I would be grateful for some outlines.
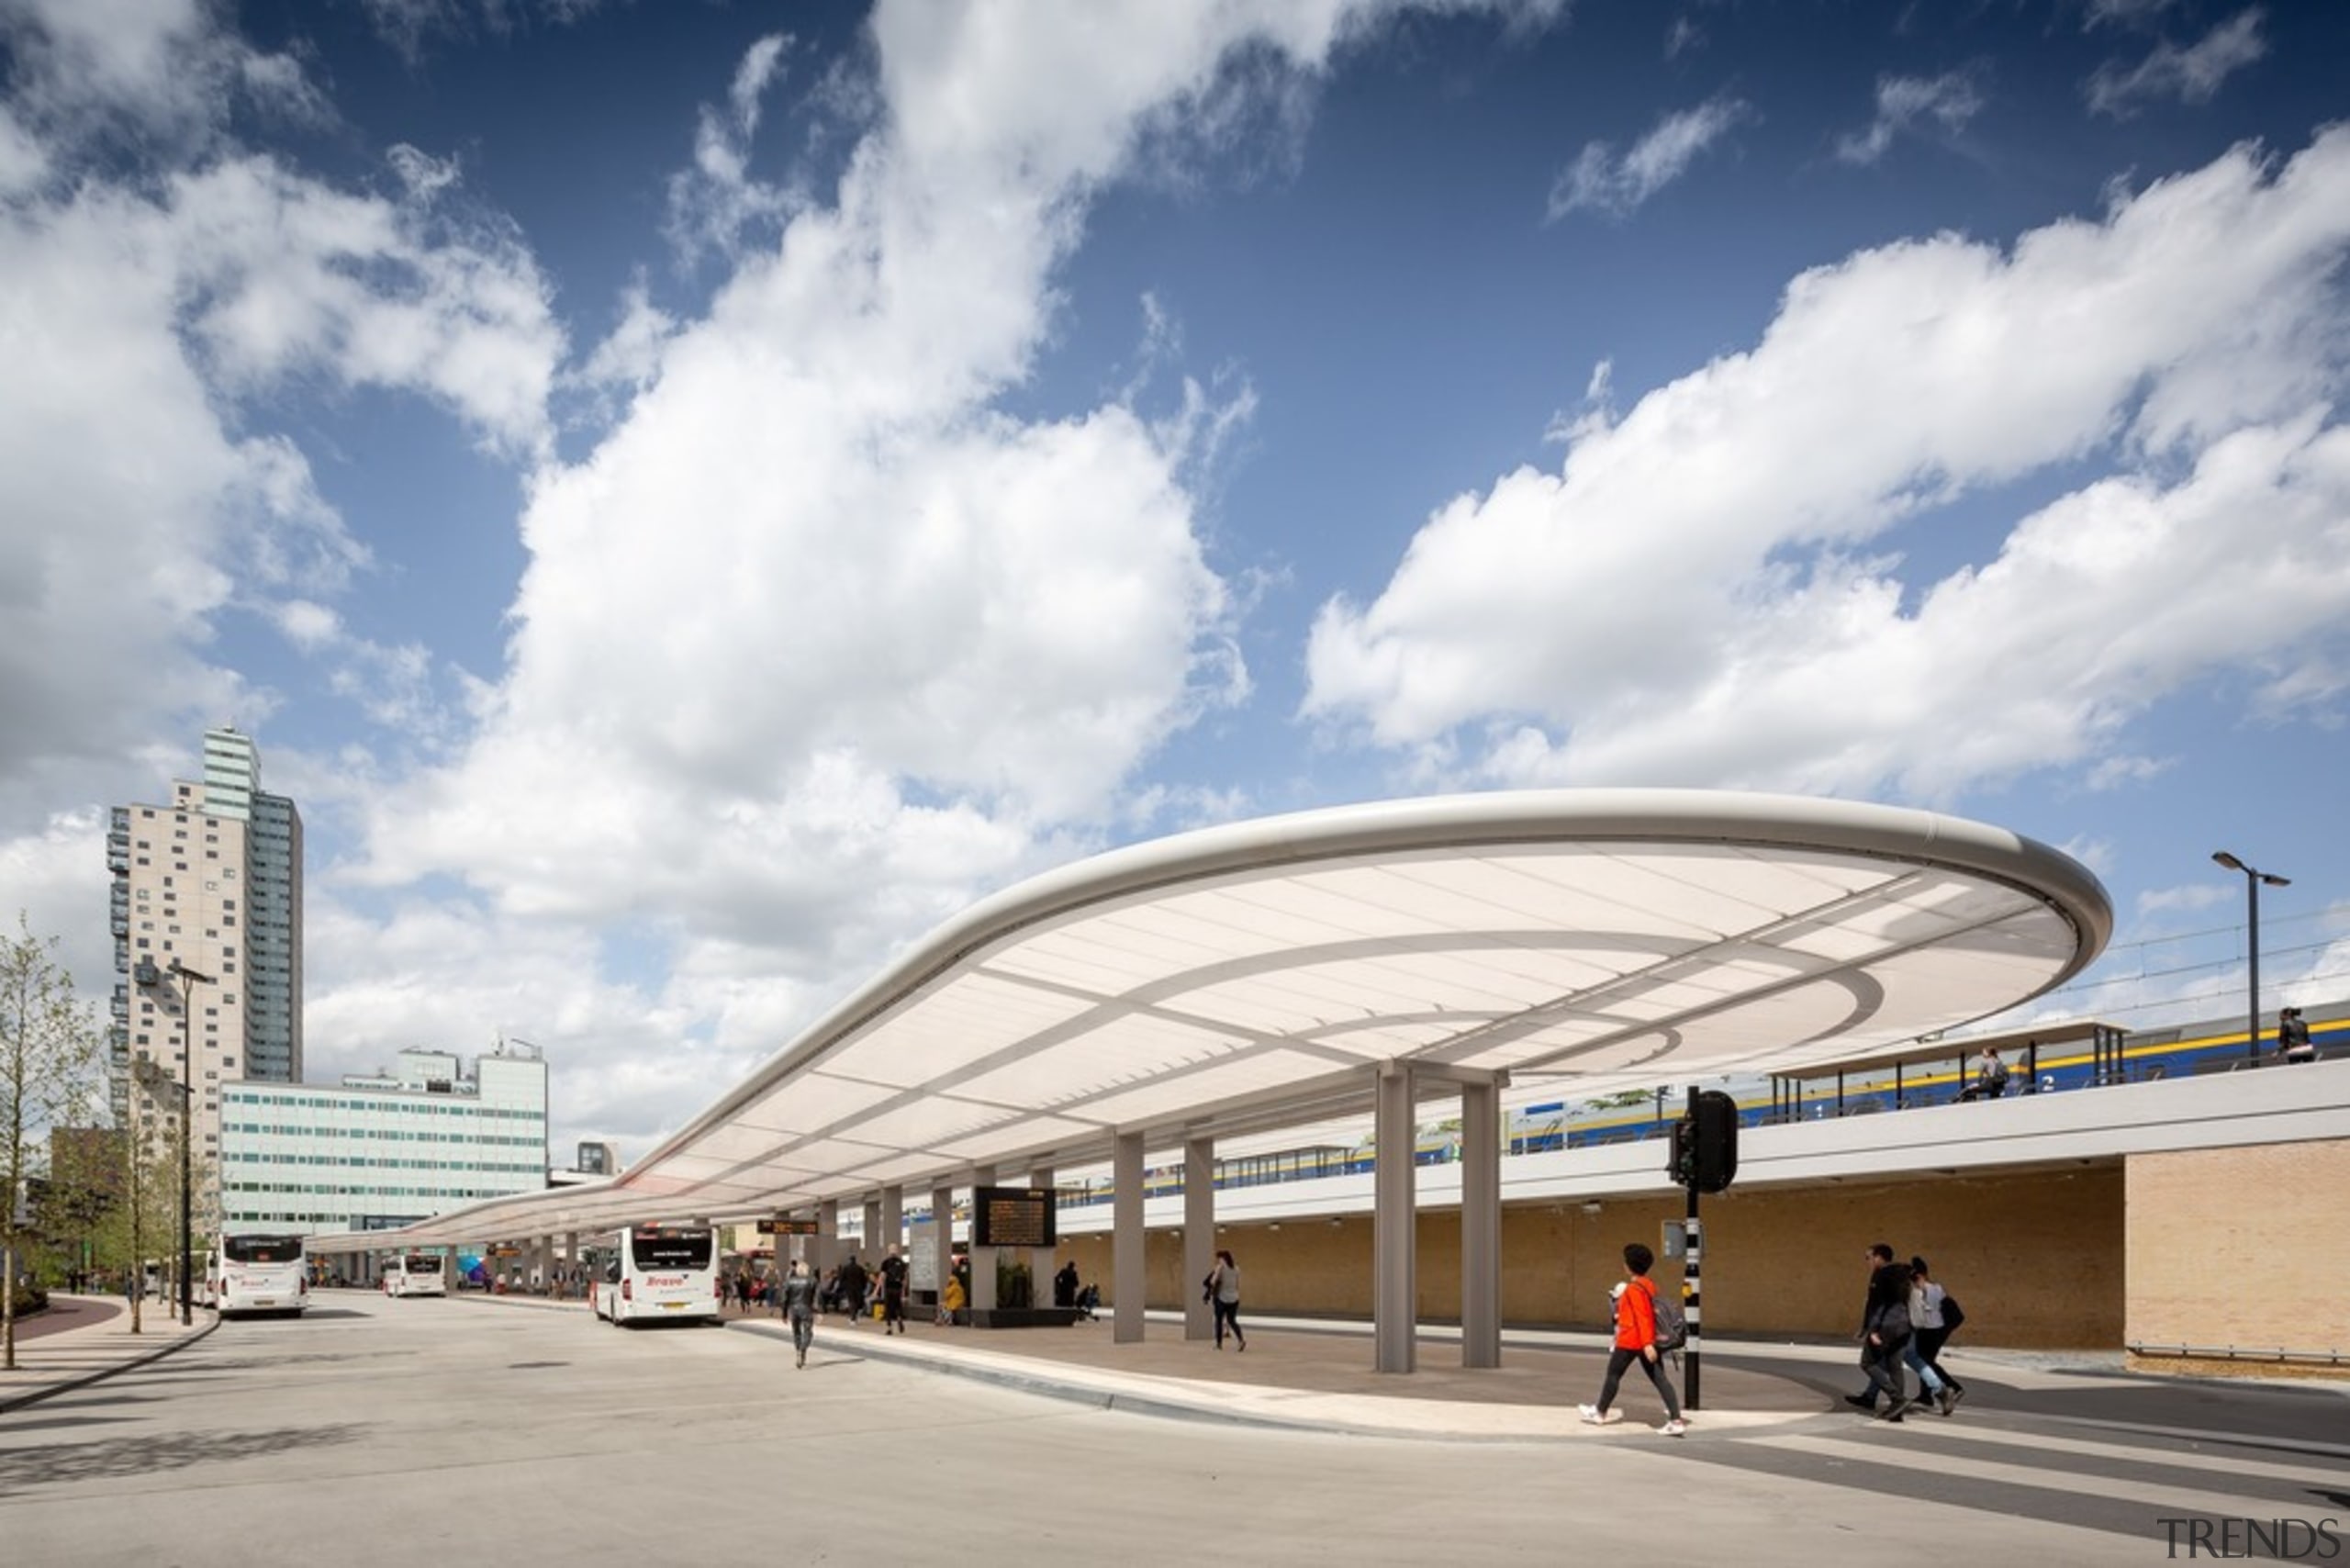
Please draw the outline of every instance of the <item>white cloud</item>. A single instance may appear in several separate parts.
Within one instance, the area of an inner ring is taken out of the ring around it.
[[[2232,906],[2236,896],[2234,888],[2207,880],[2171,887],[2146,890],[2137,898],[2136,908],[2139,917],[2177,912],[2195,912],[2224,904]]]
[[[692,166],[675,174],[669,182],[666,234],[681,260],[690,265],[707,251],[737,259],[746,244],[766,245],[790,213],[809,204],[808,195],[789,185],[774,185],[752,177],[748,167],[765,95],[781,79],[790,39],[786,35],[770,35],[755,41],[739,62],[724,110],[706,105],[699,115]]]
[[[674,984],[661,1001],[717,1049],[771,1049],[840,989],[982,890],[1094,846],[1112,822],[1131,825],[1136,770],[1169,736],[1249,690],[1233,632],[1236,595],[1206,562],[1197,498],[1254,407],[1247,386],[1183,381],[1172,407],[1146,407],[1153,375],[1097,407],[1013,419],[998,409],[1055,328],[1055,280],[1092,191],[1142,159],[1162,161],[1250,118],[1241,101],[1313,74],[1360,19],[1353,6],[1089,6],[1047,29],[995,8],[880,7],[872,20],[877,96],[833,203],[792,206],[775,245],[744,247],[705,317],[672,319],[637,297],[597,362],[608,386],[635,393],[596,451],[536,476],[523,525],[531,563],[514,606],[509,668],[482,697],[480,731],[460,756],[377,802],[353,877],[386,889],[454,874],[476,887],[495,926],[591,922],[655,934]],[[753,51],[695,148],[697,191],[752,189],[762,180],[742,130],[783,57]],[[1190,793],[1152,790],[1160,809],[1197,810]],[[1146,323],[1145,369],[1167,325]],[[627,1055],[616,1036],[599,1071]]]
[[[1618,159],[1611,143],[1593,140],[1555,178],[1547,201],[1546,220],[1555,221],[1576,210],[1587,209],[1620,216],[1634,209],[1686,172],[1696,158],[1742,121],[1754,118],[1751,106],[1733,97],[1718,96],[1693,108],[1668,115]]]
[[[2195,44],[2183,48],[2161,41],[2143,61],[2126,70],[2115,62],[2100,67],[2087,84],[2086,92],[2092,111],[2121,118],[2129,117],[2144,104],[2159,99],[2192,104],[2208,102],[2230,75],[2265,57],[2268,48],[2261,31],[2263,11],[2255,6],[2217,26]]]
[[[1836,146],[1837,158],[1850,163],[1869,164],[1883,157],[1897,136],[1909,132],[1925,120],[1932,120],[1947,137],[1963,129],[1984,106],[1981,95],[1967,73],[1956,72],[1931,78],[1881,76],[1875,92],[1875,116],[1868,129],[1841,138]]]
[[[1439,510],[1373,603],[1328,602],[1312,637],[1307,714],[1413,753],[1435,774],[1515,782],[1712,782],[1862,794],[1888,787],[1931,797],[2041,767],[2109,764],[2135,714],[2189,684],[2229,670],[2274,710],[2337,694],[2350,593],[2350,435],[2324,409],[2344,378],[2334,275],[2350,243],[2350,131],[2335,129],[2278,171],[2244,150],[2116,203],[2103,222],[2052,224],[2002,252],[1948,236],[1863,252],[1796,279],[1762,342],[1648,395],[1626,418],[1580,436],[1558,474],[1521,470]],[[2020,520],[1996,557],[1914,586],[1873,543],[2010,480],[2100,456],[2109,472]]]

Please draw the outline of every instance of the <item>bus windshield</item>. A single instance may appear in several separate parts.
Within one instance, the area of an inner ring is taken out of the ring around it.
[[[435,1274],[440,1273],[443,1261],[438,1255],[408,1255],[404,1260],[405,1271],[412,1273]]]
[[[711,1263],[715,1241],[713,1233],[705,1229],[679,1231],[633,1231],[630,1237],[633,1264],[638,1269],[706,1270]]]
[[[298,1262],[302,1256],[302,1240],[300,1237],[280,1236],[233,1236],[223,1238],[222,1244],[223,1254],[229,1262],[250,1264]]]

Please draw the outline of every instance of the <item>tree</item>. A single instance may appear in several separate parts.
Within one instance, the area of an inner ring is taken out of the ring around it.
[[[89,1105],[98,1082],[99,1034],[93,1012],[76,1000],[70,976],[54,959],[55,938],[43,942],[32,935],[28,916],[20,912],[20,936],[0,941],[0,1255],[7,1259],[6,1288],[0,1290],[0,1370],[16,1367],[15,1270],[31,1230],[17,1201],[36,1170],[50,1127],[66,1123]]]

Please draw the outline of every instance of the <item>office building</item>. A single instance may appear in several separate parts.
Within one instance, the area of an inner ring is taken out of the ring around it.
[[[249,1081],[229,1083],[223,1095],[219,1212],[226,1230],[288,1229],[308,1233],[385,1229],[409,1224],[481,1199],[542,1190],[548,1185],[547,1070],[536,1047],[503,1041],[495,1050],[477,1058],[470,1077],[453,1054],[419,1049],[402,1050],[390,1072],[344,1077],[340,1086]]]

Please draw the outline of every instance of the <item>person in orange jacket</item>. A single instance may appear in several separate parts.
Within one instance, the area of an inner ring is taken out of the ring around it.
[[[1664,1372],[1658,1347],[1655,1287],[1649,1275],[1655,1259],[1651,1249],[1636,1241],[1622,1249],[1628,1275],[1615,1294],[1615,1333],[1606,1377],[1597,1402],[1578,1406],[1583,1422],[1601,1426],[1621,1420],[1621,1412],[1612,1407],[1625,1372],[1637,1361],[1660,1394],[1669,1417],[1659,1431],[1677,1438],[1687,1431],[1678,1398]]]

